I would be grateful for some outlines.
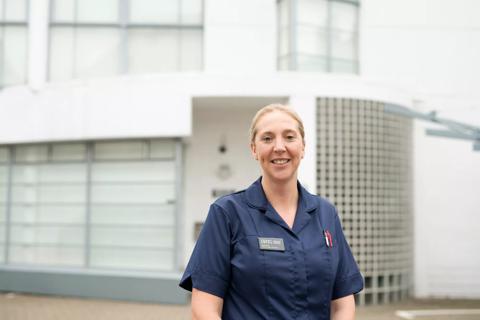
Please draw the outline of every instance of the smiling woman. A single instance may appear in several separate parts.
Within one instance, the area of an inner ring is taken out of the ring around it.
[[[211,205],[209,213],[180,284],[185,289],[192,291],[192,319],[353,319],[355,311],[353,295],[363,289],[363,279],[344,236],[335,207],[325,199],[307,192],[297,180],[297,171],[305,151],[303,122],[292,109],[283,105],[273,104],[260,109],[253,119],[250,131],[250,144],[252,155],[260,164],[262,176],[247,189],[221,198]]]
[[[251,131],[251,150],[255,159],[258,160],[262,169],[263,185],[275,183],[280,184],[291,184],[295,190],[296,183],[297,170],[304,153],[305,145],[304,140],[303,125],[297,114],[283,105],[270,105],[260,111],[254,119]]]

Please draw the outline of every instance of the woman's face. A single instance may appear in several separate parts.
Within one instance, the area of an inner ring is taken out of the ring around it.
[[[276,110],[265,114],[258,120],[256,127],[257,131],[254,141],[251,145],[252,155],[259,161],[264,177],[277,182],[284,182],[294,178],[296,181],[296,175],[297,169],[304,154],[304,143],[301,135],[298,129],[298,122],[288,114],[281,111]]]

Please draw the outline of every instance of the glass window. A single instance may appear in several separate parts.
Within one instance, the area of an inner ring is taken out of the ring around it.
[[[94,144],[94,160],[111,160],[118,159],[122,160],[133,159],[146,159],[148,156],[148,145],[146,141],[142,141],[120,142],[117,141],[113,142],[98,142]]]
[[[0,147],[0,164],[3,163],[8,163],[9,159],[9,154],[10,156],[9,149],[6,147]]]
[[[357,54],[356,49],[356,39],[354,34],[350,32],[338,31],[331,31],[331,45],[332,43],[331,52],[332,58],[342,59],[352,61],[354,61]]]
[[[175,252],[177,164],[176,155],[176,143],[172,140],[157,139],[129,141],[104,141],[91,144],[81,143],[65,143],[13,146],[14,162],[10,163],[9,149],[0,146],[0,263],[20,265],[38,265],[62,267],[84,267],[147,270],[174,270]],[[4,253],[7,243],[9,247],[9,255],[6,263]],[[10,222],[6,225],[7,206],[10,213]],[[7,193],[10,188],[11,194],[8,200]],[[6,240],[7,228],[10,236]]]
[[[359,5],[358,1],[322,0],[279,0],[278,5],[278,69],[283,70],[293,70],[323,72],[354,73],[358,72],[358,11]],[[289,23],[293,23],[293,27],[289,27]]]
[[[119,73],[120,69],[120,32],[114,28],[104,28],[100,29],[90,28],[78,28],[75,33],[76,47],[75,73],[81,78],[101,76],[106,76]]]
[[[51,156],[53,161],[63,161],[86,160],[86,145],[82,143],[77,144],[56,144],[52,145],[51,150]]]
[[[279,56],[283,58],[284,57],[289,55],[290,49],[290,40],[288,36],[289,32],[289,27],[282,27],[280,31],[279,44],[278,43],[279,52]]]
[[[99,29],[83,27],[74,28],[70,27],[58,27],[51,29],[50,53],[50,57],[55,63],[50,63],[50,78],[58,80],[65,80],[70,79],[75,75],[79,77],[85,77],[106,76],[119,73],[120,69],[120,33],[118,29],[114,28],[105,28]]]
[[[26,243],[21,245],[13,243],[10,247],[9,263],[15,264],[26,265],[62,266],[77,267],[82,265],[84,253],[82,248],[74,245],[68,246],[69,245],[58,246],[45,244],[41,245],[31,244]],[[67,238],[69,230],[63,230],[64,238]],[[36,237],[39,231],[33,233]]]
[[[107,247],[98,247],[96,246],[91,249],[91,262],[93,266],[104,268],[141,269],[139,270],[166,270],[170,269],[174,262],[171,250],[165,249],[141,248],[137,248],[134,250],[125,250],[124,248],[114,247],[109,248]]]
[[[202,55],[203,32],[199,30],[191,29],[185,29],[180,32],[180,45],[179,49],[180,57],[180,68],[185,71],[198,69],[196,67],[202,64],[203,54]]]
[[[327,49],[325,45],[327,36],[327,32],[324,28],[320,28],[308,26],[297,26],[298,34],[298,38],[297,43],[298,49],[298,53],[302,54],[327,56]]]
[[[27,20],[27,0],[4,0],[3,2],[4,20],[10,22],[26,22]]]
[[[63,0],[61,1],[52,1],[52,10],[51,8],[52,15],[51,17],[52,21],[59,22],[74,22],[75,20],[75,0]]]
[[[140,269],[154,269],[169,270],[173,269],[174,254],[175,186],[176,188],[175,165],[172,141],[154,141],[110,142],[96,143],[94,147],[96,161],[92,164],[91,179],[91,213],[92,239],[91,264],[95,267],[102,267]],[[160,158],[156,161],[146,160]]]
[[[100,1],[96,0],[82,0],[76,2],[77,8],[77,12],[76,21],[86,23],[119,23],[119,0],[104,0]],[[136,0],[132,2],[139,1]],[[56,3],[59,1],[55,1]]]
[[[172,160],[175,156],[175,145],[172,141],[164,140],[151,140],[150,145],[150,156],[152,159],[155,158],[167,158],[165,159],[172,158]]]
[[[15,162],[36,162],[47,161],[48,157],[48,145],[24,145],[15,147]]]
[[[26,83],[27,49],[27,0],[0,0],[0,88],[7,85]]]
[[[49,75],[52,80],[65,80],[75,78],[101,77],[125,73],[146,73],[188,71],[201,69],[203,58],[203,5],[202,0],[186,0],[182,1],[172,0],[107,0],[100,3],[94,0],[83,1],[77,0],[52,0],[52,7]]]
[[[171,72],[178,69],[179,61],[179,31],[166,29],[164,30],[140,29],[136,28],[129,30],[129,68],[131,73],[167,72]]]
[[[297,19],[297,23],[301,25],[306,25],[323,27],[327,27],[328,11],[328,0],[297,0],[297,10],[298,14]]]
[[[331,2],[331,28],[333,29],[352,32],[355,32],[357,27],[357,7],[349,3],[341,2]]]
[[[73,78],[75,74],[74,69],[73,57],[75,56],[75,29],[68,27],[56,27],[50,29],[50,61],[53,61],[49,65],[49,75],[51,79],[60,80],[68,80]]]
[[[139,181],[147,182],[168,183],[172,184],[175,180],[174,171],[175,173],[174,163],[171,161],[159,162],[130,162],[126,163],[122,162],[116,162],[110,163],[104,162],[96,163],[92,170],[92,182],[106,182],[110,183],[121,182],[125,183]]]
[[[18,264],[31,264],[77,266],[83,266],[85,237],[85,216],[87,193],[86,187],[87,171],[86,163],[82,162],[72,163],[52,163],[49,158],[50,150],[49,145],[30,145],[28,146],[16,146],[15,151],[15,162],[12,169],[11,200],[10,208],[11,216],[10,234],[9,243],[11,253],[9,263]]]
[[[0,263],[4,263],[5,253],[6,227],[6,221],[7,195],[8,189],[8,179],[9,171],[8,167],[9,155],[9,148],[0,148]]]
[[[179,24],[179,9],[178,3],[181,1],[175,0],[135,0],[130,2],[130,16],[129,23],[150,24],[156,24],[160,23],[169,24]]]
[[[203,20],[203,10],[202,6],[203,6],[202,0],[181,0],[181,23],[184,24],[191,24],[195,25],[202,24]]]
[[[174,227],[175,223],[174,216],[174,204],[144,205],[137,205],[135,208],[135,214],[132,214],[132,210],[131,207],[118,204],[111,204],[107,205],[91,205],[91,220],[92,224],[100,226],[103,225],[110,225],[115,224],[119,226],[152,225],[167,227]]]
[[[345,73],[353,73],[357,72],[357,65],[358,63],[356,57],[358,56],[357,47],[358,47],[356,30],[357,26],[357,7],[350,4],[351,3],[336,2],[332,2],[331,7],[332,14],[331,33],[331,54],[332,60],[330,65],[332,72]]]
[[[297,67],[299,71],[314,71],[323,72],[327,70],[327,59],[325,56],[311,55],[299,54],[298,56],[297,54],[298,67]]]
[[[26,82],[27,40],[27,31],[25,27],[8,26],[3,29],[3,43],[4,47],[3,64],[3,68],[4,84],[6,85],[17,84]]]

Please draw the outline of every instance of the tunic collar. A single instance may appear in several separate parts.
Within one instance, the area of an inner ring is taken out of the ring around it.
[[[262,177],[260,177],[248,188],[246,190],[246,199],[249,205],[266,212],[270,205],[265,195],[261,182]],[[307,212],[310,213],[314,212],[316,208],[316,196],[311,194],[297,181],[297,186],[299,193],[299,208],[301,208]]]

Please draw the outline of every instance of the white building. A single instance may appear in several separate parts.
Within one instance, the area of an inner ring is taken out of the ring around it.
[[[165,302],[185,302],[185,294],[176,285],[194,244],[195,225],[204,221],[209,205],[221,193],[245,188],[261,173],[249,153],[247,129],[255,110],[271,102],[286,102],[295,107],[306,123],[307,149],[299,179],[311,191],[327,196],[338,205],[353,250],[365,276],[367,288],[360,297],[360,303],[388,302],[409,293],[422,297],[480,298],[480,202],[477,191],[480,187],[479,153],[472,150],[472,142],[427,136],[423,130],[430,125],[383,112],[384,105],[396,105],[424,112],[436,109],[440,115],[475,125],[480,124],[480,20],[480,2],[469,0],[364,1],[346,0],[172,0],[159,2],[152,0],[0,0],[0,229],[0,291],[20,291]],[[360,160],[339,167],[336,163],[356,157]],[[343,144],[342,152],[327,154],[337,144]],[[351,152],[360,143],[365,151]],[[329,186],[328,176],[339,180]],[[342,201],[347,195],[359,201]]]

